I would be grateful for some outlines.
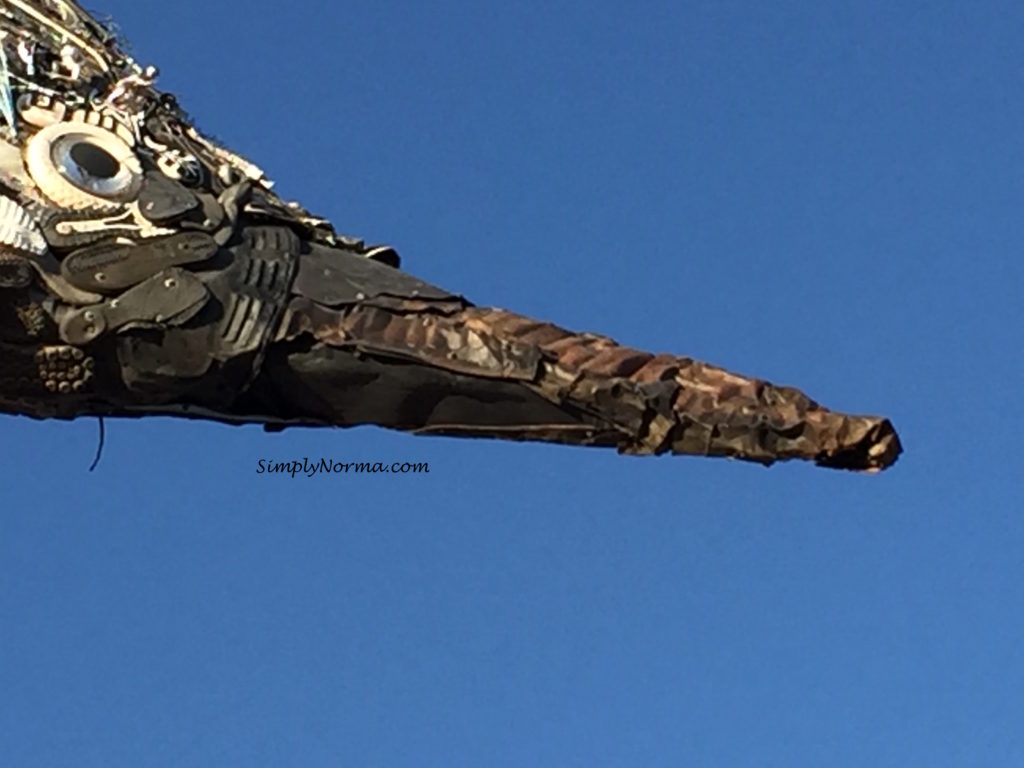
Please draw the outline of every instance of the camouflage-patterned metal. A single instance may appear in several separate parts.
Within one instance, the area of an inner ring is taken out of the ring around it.
[[[69,0],[0,0],[0,411],[40,418],[169,414],[267,426],[372,424],[419,433],[493,437],[615,447],[624,453],[718,455],[763,462],[802,457],[830,467],[876,471],[895,462],[900,443],[888,420],[831,413],[800,393],[686,358],[637,352],[598,335],[574,333],[502,310],[477,308],[461,297],[401,272],[395,251],[337,234],[329,223],[276,196],[260,168],[198,132],[172,96],[154,88],[156,70],[137,65],[104,27]]]

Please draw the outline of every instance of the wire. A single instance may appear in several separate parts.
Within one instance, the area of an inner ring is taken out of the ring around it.
[[[94,472],[98,466],[102,457],[103,451],[105,444],[105,440],[106,434],[104,417],[98,417],[99,431],[99,437],[96,454],[92,464],[89,469],[90,473]]]

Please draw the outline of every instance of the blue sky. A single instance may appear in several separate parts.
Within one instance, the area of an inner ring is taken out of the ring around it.
[[[473,298],[658,351],[676,351],[801,388],[832,408],[891,416],[907,450],[895,469],[873,478],[790,464],[769,468],[709,459],[635,459],[587,449],[417,438],[370,429],[283,433],[166,420],[109,423],[104,462],[90,475],[97,425],[0,418],[0,764],[14,766],[900,766],[1024,765],[1024,533],[1019,466],[1022,199],[1024,10],[1018,3],[570,2],[469,3],[92,0],[118,18],[140,61],[155,63],[201,125],[265,166],[282,193],[333,219],[340,230],[397,246],[410,272]],[[256,475],[258,459],[302,457],[430,462],[429,476],[285,478]]]

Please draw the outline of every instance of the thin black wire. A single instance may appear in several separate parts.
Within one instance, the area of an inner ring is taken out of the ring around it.
[[[99,429],[99,438],[96,455],[92,464],[89,469],[90,473],[94,472],[101,460],[105,443],[105,424],[104,417],[98,417]]]

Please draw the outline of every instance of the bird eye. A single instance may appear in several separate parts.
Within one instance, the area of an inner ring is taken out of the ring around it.
[[[116,199],[131,187],[133,178],[131,172],[109,151],[86,136],[71,134],[61,138],[51,146],[51,159],[62,176],[80,189],[107,198]]]
[[[30,141],[26,150],[26,166],[43,195],[58,205],[73,209],[111,209],[134,199],[138,193],[142,178],[142,168],[132,148],[118,135],[101,127],[75,122],[54,124],[38,132]]]
[[[88,142],[76,140],[69,142],[66,148],[71,159],[85,175],[98,179],[107,180],[116,177],[121,168],[120,163],[115,158],[102,148]]]

